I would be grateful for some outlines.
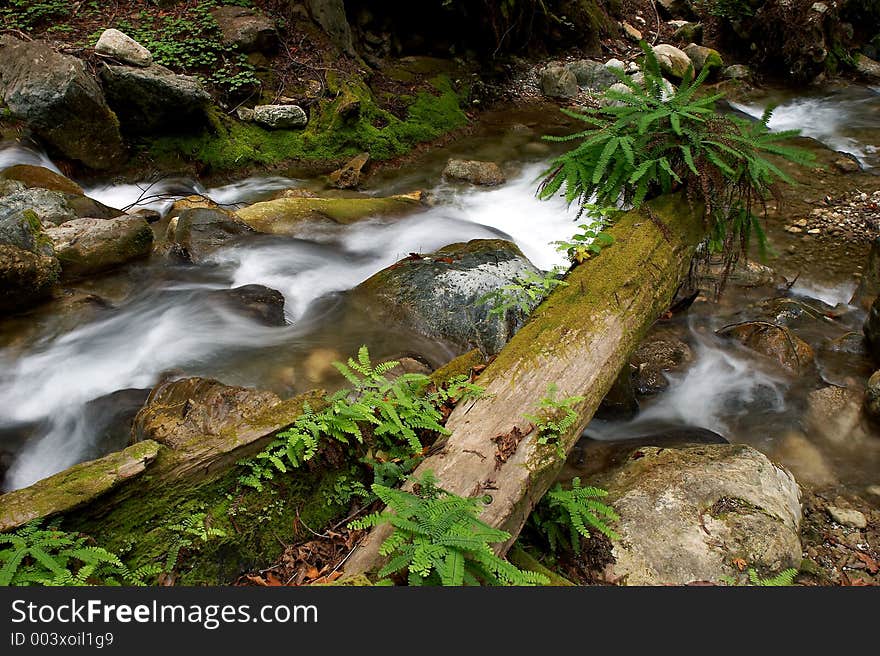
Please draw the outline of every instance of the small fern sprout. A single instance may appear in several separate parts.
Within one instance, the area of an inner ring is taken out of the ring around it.
[[[564,456],[560,439],[577,423],[578,415],[574,407],[583,401],[585,397],[577,396],[571,396],[560,400],[556,400],[558,388],[552,384],[548,387],[546,396],[540,402],[533,414],[527,414],[523,417],[531,422],[535,427],[538,443],[555,445],[560,457]]]

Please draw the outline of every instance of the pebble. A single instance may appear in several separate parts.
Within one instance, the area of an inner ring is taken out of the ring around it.
[[[821,232],[821,230],[817,228],[815,228],[807,231],[807,234],[814,235],[820,234]]]
[[[857,510],[847,509],[829,505],[827,511],[830,517],[839,524],[845,526],[862,529],[867,527],[867,520],[864,514]]]
[[[866,488],[866,492],[872,495],[880,497],[880,485],[871,485]]]
[[[790,225],[785,227],[785,231],[794,234],[802,233],[803,229],[797,226]]]

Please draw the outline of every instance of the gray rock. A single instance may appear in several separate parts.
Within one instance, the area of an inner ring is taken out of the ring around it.
[[[807,397],[807,408],[805,414],[805,428],[809,437],[820,437],[830,444],[837,446],[850,445],[858,441],[854,436],[860,429],[861,415],[863,400],[860,394],[853,390],[834,386],[829,386],[811,392]]]
[[[203,261],[206,257],[219,248],[228,245],[243,236],[255,233],[250,227],[231,214],[222,210],[203,208],[195,208],[182,211],[179,216],[171,220],[168,230],[168,240],[171,244],[171,253],[186,262],[197,263]]]
[[[405,259],[376,274],[353,290],[350,300],[371,314],[402,325],[429,338],[445,340],[466,349],[477,347],[489,353],[497,353],[523,324],[526,316],[516,309],[510,309],[502,316],[490,314],[493,304],[479,302],[485,295],[497,290],[527,273],[537,274],[537,270],[513,243],[500,240],[474,240],[467,243],[452,244],[434,253]]]
[[[576,97],[578,92],[578,81],[574,73],[565,66],[557,65],[550,65],[540,71],[539,76],[541,90],[544,95],[550,98],[563,99],[568,99]]]
[[[677,79],[682,79],[689,71],[693,74],[693,65],[687,54],[681,50],[669,44],[660,44],[653,47],[653,51],[658,61],[662,72]]]
[[[855,58],[855,68],[859,73],[868,78],[876,80],[880,79],[880,63],[862,54],[858,54]]]
[[[615,69],[621,72],[625,72],[626,66],[622,60],[616,58],[612,58],[605,62],[604,67],[607,69]]]
[[[867,520],[864,514],[858,510],[842,508],[837,506],[829,505],[827,511],[832,520],[843,526],[854,528],[863,529],[867,527]]]
[[[575,75],[577,85],[583,88],[598,91],[603,91],[620,80],[602,63],[594,60],[587,59],[583,59],[566,64],[566,68]]]
[[[702,40],[703,34],[703,27],[701,23],[695,23],[683,21],[683,24],[678,26],[673,34],[673,39],[678,42],[687,43],[695,43],[699,44]]]
[[[345,54],[354,55],[355,51],[353,45],[351,29],[349,25],[343,0],[306,0],[306,4],[313,19],[328,35],[333,43]]]
[[[331,173],[328,177],[330,184],[339,189],[356,189],[359,185],[363,169],[370,160],[370,154],[365,152],[354,157],[344,166]]]
[[[880,369],[871,375],[867,382],[864,403],[865,410],[869,417],[875,421],[880,422]]]
[[[247,8],[235,6],[221,6],[211,11],[212,16],[219,25],[224,45],[236,48],[245,53],[256,52],[269,53],[275,50],[278,44],[278,37],[273,20],[260,12]]]
[[[740,64],[734,64],[723,69],[721,75],[724,79],[739,80],[745,80],[750,79],[752,74],[751,70],[748,66]]]
[[[107,169],[124,161],[125,152],[117,118],[108,105],[103,92],[97,81],[87,70],[83,62],[75,57],[57,53],[44,41],[22,42],[7,35],[0,38],[0,95],[12,114],[23,121],[47,143],[68,158],[79,161],[93,169]]]
[[[661,13],[668,18],[692,18],[695,16],[693,8],[689,0],[657,0],[657,5]]]
[[[60,192],[36,188],[28,188],[0,198],[0,216],[19,213],[29,210],[33,212],[42,224],[59,224],[77,218],[77,213],[69,204],[66,195]]]
[[[666,390],[670,385],[666,373],[680,371],[693,361],[693,352],[688,344],[675,336],[668,335],[652,335],[640,344],[630,359],[630,364],[633,368],[633,372],[635,392],[641,396],[650,396]]]
[[[285,298],[281,292],[259,284],[252,284],[230,289],[211,292],[211,296],[230,309],[264,325],[271,326],[282,326],[286,324],[284,313]]]
[[[617,82],[609,87],[606,91],[613,91],[619,93],[631,93],[632,89],[622,82]],[[599,103],[604,106],[614,107],[615,106],[623,106],[624,102],[617,100],[613,100],[605,95],[599,99]]]
[[[197,78],[174,73],[161,65],[154,64],[146,68],[106,65],[101,72],[101,78],[104,85],[109,103],[119,117],[125,131],[136,134],[170,131],[178,132],[203,126],[207,123],[206,111],[211,102],[211,98]]]
[[[132,38],[119,30],[110,28],[104,31],[99,38],[95,46],[95,52],[102,56],[114,59],[120,63],[143,67],[150,66],[154,60],[149,50]]]
[[[443,173],[444,177],[456,180],[466,181],[476,185],[487,186],[496,186],[506,182],[506,177],[497,163],[471,160],[449,159]]]
[[[259,105],[254,108],[253,119],[255,122],[271,129],[293,129],[304,128],[308,122],[308,117],[305,111],[297,105]]]
[[[116,267],[138,258],[146,257],[150,253],[153,241],[153,232],[144,218],[128,215],[110,219],[86,218],[76,219],[47,230],[46,233],[52,241],[56,255],[61,264],[63,278],[69,280],[102,272]]]
[[[712,71],[720,70],[723,66],[723,59],[718,51],[704,46],[691,43],[682,50],[690,59],[696,72],[701,72],[704,68],[708,68]]]
[[[801,521],[800,490],[791,474],[773,464],[761,453],[745,445],[704,445],[677,449],[644,447],[632,454],[619,469],[588,482],[608,490],[607,501],[621,517],[612,527],[622,538],[613,542],[612,553],[615,559],[607,574],[627,585],[681,585],[696,581],[719,582],[722,578],[740,574],[731,561],[740,557],[759,571],[777,572],[797,565],[802,557],[798,533]]]
[[[240,121],[248,122],[253,121],[254,115],[254,110],[251,108],[242,106],[236,109],[236,115]]]

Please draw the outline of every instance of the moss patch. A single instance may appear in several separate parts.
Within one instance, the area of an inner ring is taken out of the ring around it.
[[[435,139],[450,131],[466,124],[467,118],[460,106],[461,99],[447,76],[437,76],[430,81],[436,93],[420,92],[409,107],[405,118],[401,119],[378,107],[366,85],[358,81],[328,81],[328,86],[336,98],[322,102],[313,110],[309,126],[303,130],[267,130],[250,123],[244,123],[225,117],[214,116],[213,130],[194,135],[159,137],[146,144],[150,155],[160,161],[182,159],[195,162],[210,169],[227,170],[252,165],[269,165],[301,160],[336,160],[368,151],[375,160],[385,160],[405,153],[417,144]]]

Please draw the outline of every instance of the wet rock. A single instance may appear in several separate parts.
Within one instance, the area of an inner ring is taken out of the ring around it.
[[[175,449],[194,440],[205,441],[208,436],[228,435],[235,438],[235,429],[252,417],[258,416],[267,409],[279,404],[280,400],[274,393],[247,388],[225,385],[217,380],[202,378],[187,378],[163,383],[153,389],[146,404],[138,413],[133,423],[132,438],[134,442],[151,439]]]
[[[513,243],[502,240],[474,240],[464,244],[453,244],[430,254],[409,257],[376,274],[353,290],[350,300],[374,315],[399,324],[433,339],[442,339],[465,348],[477,347],[488,353],[497,353],[523,324],[525,317],[517,309],[510,309],[501,316],[490,314],[491,304],[479,302],[486,295],[512,282],[525,273],[537,274],[537,270]]]
[[[854,528],[863,529],[867,527],[867,520],[864,514],[857,510],[850,509],[829,505],[827,509],[828,514],[834,521],[843,526]]]
[[[859,172],[863,169],[857,158],[851,155],[846,154],[842,154],[831,162],[835,168],[844,173],[854,173]]]
[[[159,132],[180,132],[201,127],[207,124],[207,109],[211,103],[211,98],[197,78],[175,73],[161,65],[154,64],[145,68],[108,65],[102,69],[101,76],[108,102],[118,116],[124,130],[133,134],[141,134]]]
[[[90,429],[93,439],[88,457],[93,458],[124,448],[129,445],[132,424],[135,417],[149,397],[150,389],[129,388],[116,391],[89,401],[85,406],[83,421]]]
[[[805,424],[808,435],[824,438],[828,443],[842,446],[854,443],[854,435],[859,429],[861,419],[862,395],[850,389],[832,386],[828,386],[812,392],[807,396],[807,408],[805,414]]]
[[[220,290],[212,292],[212,296],[231,309],[250,318],[259,323],[269,326],[282,326],[286,324],[284,313],[285,298],[281,292],[259,284],[251,284],[227,290]]]
[[[864,324],[863,329],[869,349],[875,361],[880,363],[880,295],[873,301]]]
[[[7,311],[21,309],[34,304],[48,297],[52,288],[58,280],[60,271],[58,260],[53,256],[35,253],[9,245],[0,243],[0,311]]]
[[[738,341],[748,348],[766,356],[780,365],[786,370],[794,374],[804,374],[814,366],[813,358],[814,354],[812,347],[787,328],[762,322],[748,322],[718,332],[719,334],[730,337]]]
[[[487,186],[496,186],[506,182],[506,177],[498,164],[491,162],[468,160],[450,159],[443,172],[444,177],[456,180],[466,181],[476,185]]]
[[[714,71],[720,70],[723,66],[723,61],[720,54],[717,50],[691,43],[682,50],[690,59],[695,71],[699,73],[705,68]]]
[[[253,121],[270,129],[293,129],[304,128],[308,122],[308,117],[305,111],[297,105],[259,105],[254,108]]]
[[[657,0],[657,6],[662,15],[669,18],[693,18],[694,12],[690,0]]]
[[[693,353],[689,345],[681,339],[671,336],[655,335],[648,338],[641,343],[630,359],[630,364],[635,368],[635,391],[640,396],[649,396],[667,390],[669,383],[665,373],[680,370],[693,360]]]
[[[148,67],[153,63],[153,57],[149,50],[132,38],[119,30],[110,28],[104,31],[99,38],[95,46],[95,52],[101,56],[113,59],[123,64],[142,67]]]
[[[660,44],[653,47],[653,51],[658,61],[662,72],[677,79],[683,79],[688,72],[693,73],[693,64],[687,54],[681,50],[669,44]]]
[[[295,234],[305,224],[316,221],[331,221],[336,224],[347,225],[373,216],[391,216],[411,212],[419,208],[423,200],[423,192],[417,192],[386,197],[322,198],[301,190],[293,190],[294,194],[285,194],[280,198],[255,204],[236,211],[238,217],[256,231],[269,234]]]
[[[628,363],[615,380],[611,388],[602,401],[595,415],[597,419],[612,420],[631,419],[637,414],[639,407],[633,379],[637,369]]]
[[[542,93],[549,98],[558,99],[570,99],[576,97],[578,93],[578,82],[574,73],[563,65],[549,65],[539,72],[539,82]]]
[[[619,81],[618,77],[603,63],[595,60],[587,59],[583,59],[568,63],[564,67],[574,74],[579,87],[595,91],[603,91]]]
[[[867,382],[864,403],[865,410],[869,417],[875,421],[880,423],[880,371],[876,371],[870,377]]]
[[[63,278],[69,280],[102,272],[149,255],[153,241],[153,232],[145,219],[131,215],[110,219],[94,219],[90,218],[76,219],[47,230],[46,233],[52,241],[56,255],[61,264]]]
[[[740,64],[734,64],[723,69],[721,75],[723,79],[738,80],[747,80],[751,78],[752,74],[751,70],[748,66]]]
[[[801,546],[798,534],[801,520],[800,489],[791,474],[770,462],[764,455],[745,445],[707,445],[677,449],[643,447],[634,452],[618,470],[590,480],[590,484],[605,488],[610,493],[606,499],[621,517],[612,527],[622,538],[613,542],[612,552],[615,562],[608,573],[610,577],[628,585],[686,584],[695,581],[719,581],[724,577],[739,574],[732,561],[740,557],[760,571],[778,571],[798,564],[801,559]]]
[[[22,42],[7,35],[0,38],[0,94],[12,114],[26,122],[44,141],[70,159],[77,160],[94,169],[107,169],[122,162],[126,156],[116,115],[111,110],[98,83],[87,70],[83,62],[75,57],[57,53],[44,41]]]
[[[880,63],[862,54],[857,54],[854,59],[855,68],[861,75],[874,80],[880,80]]]
[[[788,431],[776,445],[773,453],[774,459],[782,464],[792,472],[800,483],[816,486],[825,486],[834,484],[837,480],[835,476],[831,465],[819,448],[815,445],[802,433],[794,431]]]
[[[260,12],[253,9],[236,6],[222,6],[212,10],[211,14],[219,26],[222,36],[223,44],[237,49],[246,53],[254,52],[271,53],[276,49],[278,42],[278,37],[273,20]]]
[[[243,236],[253,234],[254,230],[237,218],[234,214],[217,209],[196,208],[183,210],[176,219],[170,220],[168,231],[168,240],[171,244],[171,253],[186,262],[199,263],[220,247],[227,246]]]
[[[39,222],[45,225],[59,224],[77,218],[77,214],[70,206],[65,195],[60,192],[34,188],[28,188],[7,196],[0,198],[0,216],[30,212],[36,216]]]
[[[855,291],[850,301],[850,305],[856,305],[867,311],[871,308],[871,305],[880,293],[880,236],[872,241],[871,247],[868,258],[863,270],[863,274]]]
[[[350,26],[348,20],[343,0],[306,0],[306,5],[313,19],[327,34],[335,46],[344,53],[350,55],[355,54]]]
[[[322,347],[312,350],[303,361],[302,367],[305,377],[310,383],[317,384],[323,383],[333,375],[339,375],[332,363],[345,361],[345,359],[339,351],[329,348]]]
[[[0,179],[20,181],[27,188],[37,188],[69,194],[83,195],[84,191],[79,185],[62,175],[44,167],[26,164],[19,164],[0,171]]]
[[[4,203],[5,199],[0,199],[0,243],[38,254],[53,255],[51,244],[44,233],[40,218],[35,211],[26,205],[22,206],[14,202],[10,203]]]
[[[341,189],[356,189],[359,185],[363,169],[370,160],[370,154],[365,152],[360,154],[353,158],[343,167],[333,172],[329,176],[329,182],[335,187]]]

